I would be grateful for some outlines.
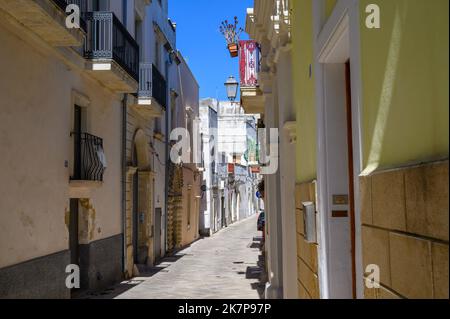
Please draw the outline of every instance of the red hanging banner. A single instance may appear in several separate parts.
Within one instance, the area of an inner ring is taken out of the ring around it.
[[[260,50],[259,46],[256,41],[252,40],[243,40],[239,42],[240,52],[240,73],[241,87],[253,87],[258,86],[258,76],[260,64]]]

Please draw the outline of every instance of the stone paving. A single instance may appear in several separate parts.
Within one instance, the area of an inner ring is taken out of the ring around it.
[[[142,269],[141,276],[122,283],[104,292],[88,297],[105,299],[109,298],[124,299],[259,299],[264,292],[263,275],[263,261],[260,249],[261,234],[256,231],[256,215],[243,221],[236,223],[209,237],[200,240],[173,256],[163,259],[159,266],[146,269]]]

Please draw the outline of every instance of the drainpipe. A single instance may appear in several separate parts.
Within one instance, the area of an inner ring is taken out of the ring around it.
[[[121,145],[122,151],[121,149],[122,157],[121,161],[122,169],[122,190],[121,188],[122,194],[121,208],[122,216],[122,236],[123,244],[122,265],[123,273],[127,272],[126,271],[126,261],[127,263],[126,256],[126,176],[127,172],[126,153],[126,137],[127,115],[127,105],[128,95],[125,93],[122,100],[122,128]]]
[[[166,60],[165,67],[167,89],[166,93],[167,97],[166,101],[165,132],[165,159],[166,163],[165,168],[165,199],[164,197],[165,203],[165,232],[164,230],[165,238],[165,255],[168,250],[168,218],[169,186],[169,179],[170,175],[169,171],[170,155],[170,151],[169,147],[170,143],[170,127],[171,108],[170,83],[169,64],[170,62]]]

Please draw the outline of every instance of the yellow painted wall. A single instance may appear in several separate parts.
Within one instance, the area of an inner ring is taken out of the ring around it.
[[[314,71],[311,69],[311,78],[309,69],[313,62],[313,31],[312,0],[299,0],[293,2],[293,30],[297,30],[292,33],[293,49],[293,65],[294,101],[297,112],[297,159],[297,163],[296,172],[297,182],[307,182],[316,178],[316,121],[314,83]]]
[[[448,0],[362,0],[361,5],[361,52],[362,88],[363,162],[366,174],[380,168],[394,167],[421,161],[428,161],[448,157],[449,130],[448,63],[449,48],[448,43]],[[366,16],[365,7],[372,3],[378,4],[381,11],[381,29],[368,29],[365,25]]]
[[[326,0],[325,4],[326,16],[327,18],[330,17],[333,10],[336,4],[337,0]]]

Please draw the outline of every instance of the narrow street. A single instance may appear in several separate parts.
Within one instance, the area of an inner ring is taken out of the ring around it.
[[[230,0],[226,1],[144,0],[0,0],[0,295],[0,299],[99,300],[115,303],[114,299],[145,300],[148,315],[158,312],[180,315],[200,315],[208,302],[229,306],[222,314],[278,318],[277,309],[289,310],[290,301],[277,308],[279,300],[449,299],[449,67],[449,0]],[[299,303],[292,310],[304,316],[306,311]]]
[[[141,276],[129,281],[123,282],[115,287],[96,295],[86,297],[92,299],[231,299],[259,299],[264,287],[259,280],[262,273],[262,259],[259,247],[261,237],[256,230],[256,215],[245,220],[234,224],[208,238],[201,239],[182,251],[178,252],[175,256],[164,258],[158,266],[146,269],[141,269]]]

